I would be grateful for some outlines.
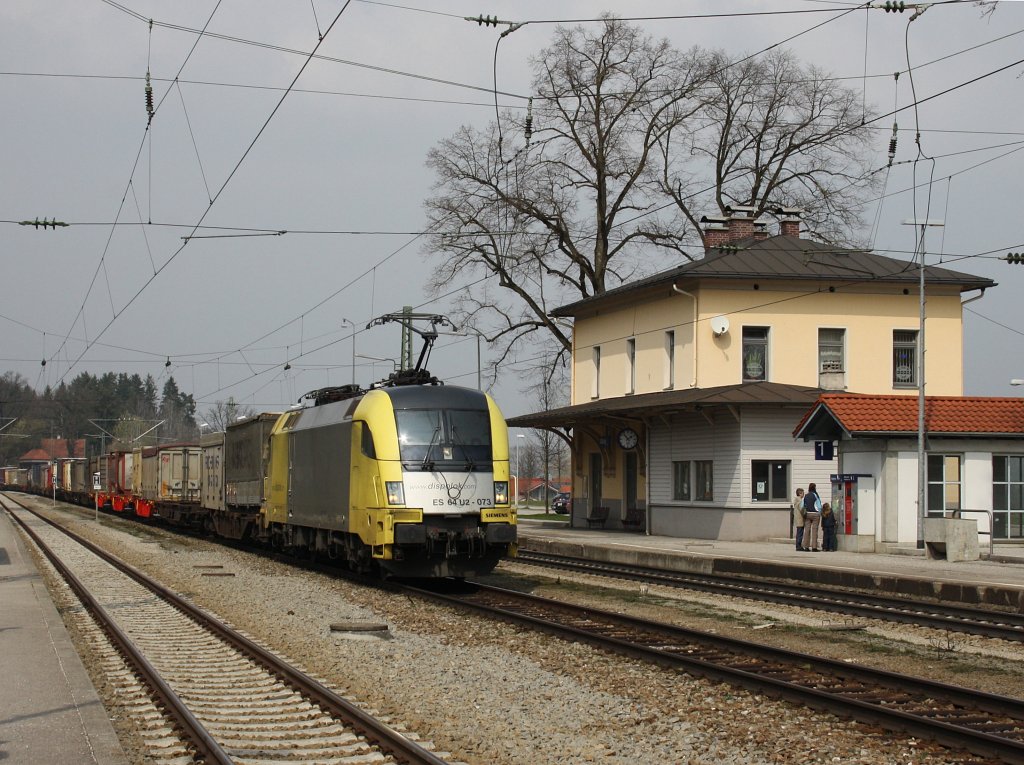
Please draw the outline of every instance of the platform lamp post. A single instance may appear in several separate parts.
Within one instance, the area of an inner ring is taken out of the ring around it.
[[[917,549],[924,549],[924,519],[927,513],[927,477],[925,455],[925,322],[926,315],[925,282],[926,259],[925,234],[928,227],[944,227],[944,221],[935,219],[909,219],[902,221],[903,225],[917,226],[918,233],[915,251],[919,256],[919,330],[916,357],[918,376],[918,422],[917,445],[918,475]]]
[[[520,441],[526,437],[522,434],[517,434],[516,441],[516,469],[515,480],[516,502],[516,507],[518,512],[520,505],[520,494],[519,490],[520,486]]]

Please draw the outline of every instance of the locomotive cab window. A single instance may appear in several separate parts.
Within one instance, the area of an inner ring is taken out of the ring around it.
[[[423,410],[407,409],[395,411],[401,460],[406,468],[429,470],[438,465],[446,466],[457,465],[490,469],[491,455],[491,437],[489,412],[485,410]]]
[[[372,433],[366,422],[357,421],[356,424],[360,429],[361,437],[361,451],[363,455],[372,459],[376,459],[376,453]]]

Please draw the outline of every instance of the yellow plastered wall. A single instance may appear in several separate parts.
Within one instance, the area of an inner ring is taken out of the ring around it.
[[[886,394],[916,391],[892,386],[893,330],[919,330],[919,298],[915,289],[863,287],[811,293],[807,287],[768,287],[750,282],[724,288],[705,287],[688,290],[697,297],[697,320],[694,324],[694,299],[666,288],[665,294],[606,309],[595,315],[576,318],[574,334],[573,404],[591,401],[594,387],[593,347],[601,346],[599,399],[628,395],[627,339],[636,338],[636,394],[664,391],[666,378],[665,331],[675,331],[674,389],[705,388],[742,383],[741,361],[743,326],[770,327],[768,381],[818,387],[818,330],[825,327],[845,329],[845,389],[852,392]],[[962,312],[958,291],[929,290],[927,302],[925,378],[929,395],[962,395]],[[729,331],[715,338],[709,320],[724,315],[729,321]]]

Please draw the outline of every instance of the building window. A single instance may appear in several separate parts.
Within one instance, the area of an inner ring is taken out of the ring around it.
[[[665,360],[666,364],[665,371],[665,389],[674,389],[675,385],[675,331],[665,331]]]
[[[961,460],[959,455],[944,455],[928,454],[927,459],[927,515],[935,517],[942,517],[948,512],[961,509]]]
[[[909,330],[894,330],[893,335],[893,387],[916,387],[918,383],[917,376],[917,358],[918,332]]]
[[[635,338],[630,338],[626,340],[626,353],[627,373],[626,377],[627,393],[634,393],[636,389],[636,342]]]
[[[764,461],[754,460],[751,464],[751,501],[789,501],[789,473],[790,463],[786,461]]]
[[[673,469],[673,500],[691,500],[691,489],[690,485],[691,475],[691,465],[690,461],[677,461],[672,463]]]
[[[600,397],[600,383],[601,361],[601,346],[595,346],[592,350],[592,355],[593,377],[591,389],[591,397],[596,399]]]
[[[1024,538],[1024,456],[1002,456],[994,455],[993,460],[993,502],[994,520],[993,537],[1001,539]]]
[[[844,373],[844,349],[845,329],[820,328],[818,333],[819,357],[819,374]]]
[[[713,501],[713,461],[695,461],[695,489],[694,499],[701,501]]]
[[[743,327],[742,378],[744,382],[766,381],[768,377],[767,363],[768,359],[768,327]]]

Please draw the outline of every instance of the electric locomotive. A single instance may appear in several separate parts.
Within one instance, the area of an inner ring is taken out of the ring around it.
[[[318,405],[282,414],[270,434],[268,485],[260,532],[273,546],[316,553],[339,559],[355,570],[413,577],[480,575],[493,569],[502,557],[515,553],[517,534],[515,510],[509,503],[508,435],[503,417],[490,396],[477,390],[433,384],[390,385],[365,392],[332,388],[311,393]]]

